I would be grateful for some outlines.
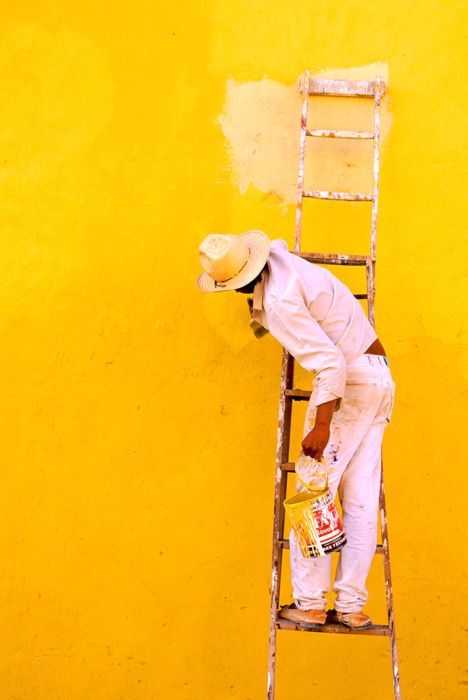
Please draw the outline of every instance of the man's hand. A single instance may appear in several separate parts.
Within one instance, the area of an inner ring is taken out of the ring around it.
[[[321,459],[326,446],[329,440],[330,434],[330,430],[329,425],[324,424],[322,425],[315,425],[313,429],[307,435],[302,442],[302,447],[304,454],[317,460]]]
[[[336,400],[334,399],[317,406],[316,420],[314,427],[306,436],[302,442],[302,447],[304,454],[317,460],[321,459],[324,451],[329,440],[330,434],[330,424],[333,412],[336,406]]]

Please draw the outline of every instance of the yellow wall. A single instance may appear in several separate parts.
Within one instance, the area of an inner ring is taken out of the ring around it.
[[[74,0],[21,0],[2,4],[0,36],[1,319],[2,465],[0,697],[10,700],[256,699],[265,697],[272,509],[280,349],[271,338],[256,342],[247,327],[245,300],[234,294],[203,297],[195,287],[198,242],[207,232],[239,232],[252,227],[292,241],[294,210],[286,190],[296,178],[294,158],[285,158],[285,171],[266,179],[267,156],[249,181],[258,160],[235,149],[249,141],[248,94],[258,105],[261,86],[268,105],[285,94],[284,146],[297,140],[295,80],[305,68],[338,70],[383,62],[389,74],[388,129],[383,163],[378,276],[378,328],[391,359],[399,395],[393,423],[386,437],[386,466],[398,636],[404,698],[465,698],[467,678],[462,669],[463,543],[461,483],[467,474],[463,420],[467,389],[463,302],[464,157],[466,89],[463,2],[335,1],[320,4],[288,0],[215,0],[175,3]],[[312,695],[360,700],[392,697],[387,640],[282,634],[278,654],[278,699],[286,700]],[[323,250],[355,246],[366,218],[352,205],[317,204],[308,218],[310,245]],[[371,576],[371,614],[383,620],[382,572],[377,561]],[[263,146],[282,136],[281,122],[266,119],[257,136]],[[234,113],[242,122],[228,132]]]

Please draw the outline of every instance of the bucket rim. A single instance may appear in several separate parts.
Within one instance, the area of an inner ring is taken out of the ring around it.
[[[305,491],[301,491],[286,499],[285,499],[283,503],[285,507],[287,506],[304,505],[308,502],[312,502],[317,500],[325,495],[329,492],[328,486],[319,492],[313,493]]]

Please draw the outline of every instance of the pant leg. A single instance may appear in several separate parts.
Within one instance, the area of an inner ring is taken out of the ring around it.
[[[379,492],[381,472],[381,445],[385,425],[379,424],[372,426],[361,443],[344,473],[340,487],[340,498],[343,510],[343,525],[347,539],[347,543],[340,553],[333,590],[336,594],[335,609],[342,612],[360,611],[367,601],[368,595],[366,581],[376,548]]]
[[[320,610],[325,609],[327,601],[326,596],[330,587],[331,567],[331,555],[314,558],[308,558],[303,556],[293,529],[289,532],[291,580],[293,588],[293,596],[297,608],[304,610]],[[329,486],[335,495],[341,475],[345,467],[343,460],[334,460],[333,469],[329,471]],[[331,435],[327,451],[333,450],[334,454],[338,453],[340,440],[339,431],[331,427]],[[303,486],[299,482],[296,491],[305,490]],[[305,478],[307,483],[307,475],[300,474]],[[312,428],[308,429],[305,434]]]
[[[324,454],[328,468],[330,489],[334,497],[341,482],[340,494],[344,513],[344,528],[350,543],[348,555],[343,555],[348,544],[343,549],[340,557],[338,573],[338,594],[337,610],[362,608],[361,600],[367,597],[365,582],[375,549],[376,535],[376,520],[380,479],[380,450],[384,428],[390,419],[394,387],[388,367],[371,365],[353,369],[348,372],[349,383],[346,388],[340,410],[334,414],[330,427],[330,439]],[[330,587],[331,554],[311,559],[303,557],[292,529],[290,535],[290,559],[293,596],[298,609],[324,609],[326,605],[326,595]],[[313,428],[316,410],[313,391],[309,404],[304,427],[304,436]],[[370,515],[376,506],[373,528],[364,524],[371,521]],[[372,448],[378,456],[378,461],[372,461]],[[359,508],[363,500],[368,507]],[[303,490],[303,486],[297,485],[297,491]]]
[[[336,593],[335,609],[342,612],[360,611],[368,600],[366,581],[375,552],[377,540],[377,530],[381,468],[381,450],[384,431],[390,419],[394,396],[394,384],[387,372],[383,371],[380,387],[381,399],[373,421],[363,438],[343,474],[339,489],[340,498],[343,510],[343,524],[347,539],[347,543],[340,553],[333,591]]]
[[[343,401],[339,419],[333,417],[330,427],[330,439],[323,455],[328,469],[329,487],[334,498],[342,476],[353,456],[372,419],[372,405],[368,407],[369,401],[369,394],[373,392],[371,386],[361,388],[361,404],[366,408],[360,416],[360,421],[352,420],[355,416],[350,402]],[[326,609],[326,596],[330,587],[331,567],[331,554],[315,558],[307,558],[303,556],[292,528],[289,535],[291,578],[294,598],[296,606],[301,610],[318,609]],[[312,429],[315,419],[316,410],[313,393],[309,403],[304,426],[304,436]],[[296,491],[305,490],[299,482]],[[307,483],[307,474],[300,474]]]

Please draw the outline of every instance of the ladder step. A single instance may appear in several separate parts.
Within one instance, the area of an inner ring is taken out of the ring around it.
[[[294,472],[295,470],[295,463],[290,462],[286,462],[281,464],[281,470],[283,471],[290,472]]]
[[[365,266],[373,261],[370,256],[345,254],[327,253],[301,252],[296,254],[310,262],[315,263],[319,263],[331,265],[342,265]]]
[[[353,634],[375,636],[390,636],[390,627],[387,625],[373,625],[368,628],[360,630],[354,630],[337,622],[327,622],[323,625],[315,625],[307,626],[277,617],[276,623],[278,629],[284,630],[310,632],[348,634]]]
[[[309,80],[309,95],[343,96],[352,97],[374,97],[377,93],[384,94],[384,85],[383,81],[356,81],[316,78]],[[304,88],[303,80],[301,80],[301,93]]]
[[[337,130],[313,130],[307,129],[305,133],[309,136],[316,137],[340,138],[355,139],[374,139],[374,133],[372,132],[359,131]]]
[[[282,538],[284,539],[278,539],[279,546],[283,549],[289,549],[290,547],[289,543],[289,539]],[[375,554],[382,554],[384,553],[384,549],[383,545],[379,544],[376,547]],[[292,472],[290,471],[294,472],[294,464],[293,467],[292,469],[285,469],[285,471]],[[283,466],[282,464],[282,470],[283,468],[284,464]],[[288,465],[289,467],[289,462]]]
[[[285,396],[293,399],[294,400],[309,400],[311,394],[311,390],[291,389],[287,389],[285,392]]]
[[[352,193],[332,191],[303,190],[303,196],[306,197],[318,199],[349,201],[373,201],[373,195],[362,193]]]

